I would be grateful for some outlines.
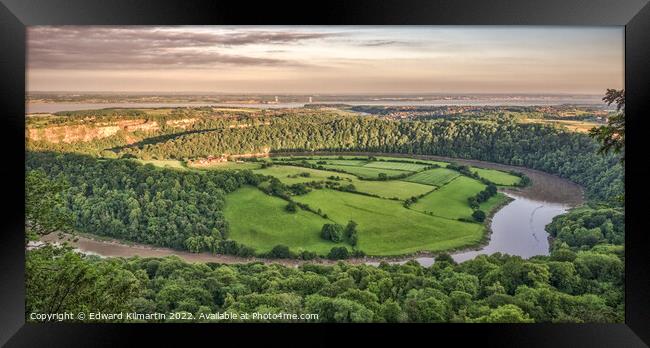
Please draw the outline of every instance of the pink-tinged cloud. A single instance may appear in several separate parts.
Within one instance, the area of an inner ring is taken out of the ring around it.
[[[328,93],[427,92],[486,92],[599,93],[606,88],[623,88],[623,31],[621,27],[400,27],[226,27],[74,26],[28,28],[27,69],[28,91],[56,90],[61,91],[107,90],[176,92],[180,91]]]

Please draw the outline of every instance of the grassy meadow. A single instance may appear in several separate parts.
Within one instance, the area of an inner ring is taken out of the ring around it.
[[[325,168],[338,170],[343,171],[347,173],[355,175],[361,178],[378,178],[380,173],[385,173],[388,177],[401,175],[405,172],[401,170],[375,168],[363,166],[339,165],[323,165]]]
[[[266,168],[252,167],[254,173],[275,177],[287,185],[312,182],[332,181],[354,185],[356,192],[346,192],[330,189],[313,189],[306,194],[291,196],[292,200],[309,206],[314,211],[318,210],[327,217],[299,208],[296,213],[290,213],[285,210],[288,201],[268,195],[258,188],[248,186],[227,195],[225,214],[231,229],[230,238],[253,248],[258,252],[266,252],[279,244],[285,245],[295,252],[308,250],[325,256],[333,246],[353,247],[347,243],[335,243],[320,238],[322,224],[334,222],[343,225],[353,219],[358,225],[358,243],[356,247],[368,255],[381,256],[394,256],[423,251],[434,252],[465,247],[477,244],[483,238],[486,228],[484,224],[471,221],[472,210],[466,200],[486,188],[484,183],[447,168],[426,169],[427,165],[415,163],[404,158],[395,159],[385,158],[381,161],[360,160],[358,156],[341,157],[337,156],[321,157],[272,159],[274,165]],[[491,169],[471,168],[482,177],[504,186],[515,184],[519,178],[507,173]],[[508,198],[500,193],[479,205],[488,214]],[[366,180],[375,177],[381,172],[390,175],[413,173],[402,180]],[[416,202],[407,207],[403,201],[414,196],[422,197]],[[303,165],[320,165],[327,169],[308,168]],[[327,168],[347,171],[344,173],[331,171]],[[260,188],[268,186],[267,181],[260,184]],[[447,163],[437,162],[443,168]]]
[[[269,252],[275,245],[283,244],[295,251],[303,249],[325,254],[336,244],[325,240],[319,236],[322,225],[330,221],[310,212],[299,210],[292,214],[285,212],[286,201],[279,198],[267,195],[257,188],[248,186],[240,189],[228,195],[226,207],[224,213],[230,224],[230,238],[254,248],[259,252]]]
[[[491,169],[485,169],[472,167],[469,169],[473,172],[477,172],[478,175],[483,178],[489,180],[497,185],[508,186],[516,185],[520,180],[520,178],[516,176],[509,173]]]
[[[461,175],[456,171],[444,168],[437,168],[435,169],[423,171],[403,179],[405,181],[423,184],[427,185],[431,185],[440,187],[448,183],[452,180]]]

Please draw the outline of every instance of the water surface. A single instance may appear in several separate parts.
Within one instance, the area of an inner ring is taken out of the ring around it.
[[[598,98],[585,96],[570,98],[535,98],[521,99],[501,98],[451,99],[435,99],[418,101],[388,100],[333,101],[314,101],[313,104],[345,104],[354,106],[363,105],[376,106],[380,105],[389,106],[547,106],[567,104],[584,105],[601,105],[602,101]],[[44,102],[25,103],[26,113],[52,113],[62,111],[90,110],[108,108],[153,108],[194,107],[210,106],[221,107],[264,108],[300,108],[309,104],[304,102],[266,103],[213,103],[199,102],[179,103],[175,102],[165,103],[144,103],[124,102],[110,103]]]

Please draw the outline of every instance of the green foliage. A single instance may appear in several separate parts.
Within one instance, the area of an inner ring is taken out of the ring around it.
[[[522,311],[522,309],[512,304],[507,304],[494,309],[490,310],[489,314],[485,315],[473,320],[473,322],[482,323],[531,323],[535,321]]]
[[[167,170],[148,165],[141,165],[130,160],[99,160],[83,155],[27,152],[26,160],[27,176],[28,195],[27,199],[28,213],[28,223],[30,214],[42,220],[38,223],[48,222],[45,229],[50,232],[63,225],[63,216],[72,215],[74,229],[83,232],[125,240],[181,249],[188,248],[188,238],[195,237],[190,243],[194,249],[209,249],[212,242],[204,238],[221,239],[228,234],[228,225],[222,212],[226,194],[246,184],[258,184],[258,178],[249,171],[233,172],[210,171],[198,172]],[[68,181],[67,190],[58,184],[62,180]],[[34,174],[36,169],[42,174]],[[220,231],[217,236],[212,231]]]
[[[330,251],[327,257],[332,260],[339,260],[346,259],[350,257],[350,253],[346,247],[341,246],[339,247],[333,247]]]
[[[290,213],[294,213],[296,212],[298,208],[296,203],[292,201],[290,202],[289,202],[285,208],[286,211]]]
[[[551,223],[546,226],[546,230],[556,239],[555,246],[558,247],[564,244],[574,249],[585,248],[590,248],[600,243],[605,243],[617,245],[622,245],[624,242],[624,213],[622,209],[616,208],[584,208],[573,210],[567,214],[556,216]]]
[[[28,251],[26,259],[27,312],[37,312],[99,310],[106,312],[133,311],[144,313],[183,311],[195,314],[215,312],[275,312],[316,313],[320,322],[546,322],[623,322],[623,257],[616,249],[595,247],[587,251],[579,251],[573,261],[556,261],[557,251],[550,257],[539,257],[529,260],[501,254],[486,255],[458,264],[441,254],[433,266],[426,268],[414,262],[398,265],[383,264],[378,267],[340,263],[333,266],[306,264],[297,268],[271,264],[252,263],[235,265],[186,263],[175,257],[161,258],[102,259],[80,255],[67,248],[50,246]],[[334,247],[330,256],[334,259],[348,258],[349,253],[345,247]],[[273,249],[287,256],[288,248],[279,246]],[[302,252],[300,258],[315,256]]]
[[[299,260],[300,259],[305,260],[313,260],[317,258],[318,256],[315,252],[304,250],[298,255]]]
[[[68,248],[46,246],[38,250],[28,253],[25,266],[26,274],[26,305],[25,310],[29,320],[29,313],[98,312],[116,313],[122,311],[126,312],[134,310],[136,306],[135,300],[141,295],[146,287],[147,279],[146,272],[131,270],[126,266],[124,261],[118,259],[104,260],[90,259],[73,252]]]
[[[329,240],[336,243],[341,243],[344,239],[344,227],[338,224],[327,223],[322,226],[321,232],[321,237],[326,240]]]
[[[345,237],[352,246],[356,246],[358,242],[358,237],[357,228],[358,224],[354,221],[350,220],[346,226],[345,229]]]
[[[68,231],[72,225],[72,217],[70,213],[65,210],[65,191],[69,185],[61,178],[50,180],[43,171],[32,170],[27,172],[25,180],[25,218],[27,235],[36,236],[48,234],[56,231],[63,232]]]
[[[485,220],[486,216],[485,212],[481,210],[476,210],[472,213],[472,217],[475,221],[479,222],[483,222]]]
[[[625,140],[625,91],[623,90],[607,89],[606,95],[603,97],[603,101],[607,103],[608,105],[615,104],[617,108],[617,113],[609,117],[607,125],[593,128],[589,131],[589,135],[597,140],[601,145],[598,153],[606,154],[612,151],[618,154],[624,152]],[[621,162],[624,162],[624,154],[621,157]]]
[[[286,245],[277,245],[273,247],[268,256],[274,258],[278,258],[285,259],[294,258],[294,256]]]
[[[574,133],[550,125],[522,123],[507,117],[495,117],[484,119],[443,120],[427,121],[395,121],[371,117],[358,117],[326,115],[314,113],[307,115],[286,115],[274,119],[266,127],[228,128],[196,133],[184,134],[165,141],[127,148],[122,151],[141,157],[145,154],[162,158],[194,158],[223,153],[243,153],[258,152],[267,146],[276,151],[302,151],[323,150],[346,151],[376,151],[398,153],[425,154],[474,159],[527,167],[553,173],[578,183],[585,187],[589,197],[604,200],[613,199],[623,192],[623,169],[612,165],[620,159],[612,154],[604,157],[598,155],[598,143],[585,134]],[[378,171],[371,175],[378,179]]]

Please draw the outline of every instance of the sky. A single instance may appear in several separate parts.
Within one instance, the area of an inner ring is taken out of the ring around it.
[[[295,27],[263,26],[183,26],[165,27],[143,26],[32,26],[27,29],[27,91],[64,91],[266,93],[330,94],[375,93],[492,93],[603,94],[607,88],[624,88],[624,27],[432,26],[385,26],[377,27],[311,26]]]

